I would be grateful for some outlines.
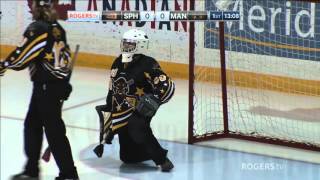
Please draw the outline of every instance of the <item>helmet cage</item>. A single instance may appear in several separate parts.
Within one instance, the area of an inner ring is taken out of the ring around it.
[[[148,49],[149,42],[148,39],[144,40],[140,40],[126,39],[122,39],[120,44],[120,48],[122,53],[135,53],[141,50],[142,49]]]
[[[135,40],[126,39],[122,39],[120,44],[120,48],[122,53],[126,52],[127,53],[133,53],[137,51],[137,46],[138,42]]]

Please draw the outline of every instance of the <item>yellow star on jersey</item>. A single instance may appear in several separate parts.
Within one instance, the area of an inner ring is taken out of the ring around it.
[[[54,60],[52,53],[46,53],[44,58],[48,60],[50,62],[53,58]]]
[[[165,91],[163,89],[160,90],[160,91],[162,95]]]
[[[117,111],[121,111],[122,108],[121,105],[117,105],[116,107]]]
[[[144,91],[142,90],[145,88],[138,88],[137,86],[136,91],[136,93],[134,93],[140,97],[143,95],[144,95]]]

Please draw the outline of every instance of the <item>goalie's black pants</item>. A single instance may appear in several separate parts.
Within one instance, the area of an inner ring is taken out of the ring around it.
[[[71,86],[65,83],[52,83],[48,84],[38,83],[34,83],[33,91],[29,108],[24,124],[24,147],[27,158],[27,162],[24,170],[30,174],[38,175],[39,171],[39,162],[43,137],[43,130],[44,130],[49,146],[61,174],[72,177],[76,174],[76,170],[72,156],[71,149],[66,133],[65,125],[61,117],[61,112],[63,101],[61,100],[67,98],[71,91]]]
[[[167,155],[167,150],[163,149],[153,134],[150,125],[151,118],[149,119],[144,118],[138,114],[134,113],[128,120],[128,125],[124,128],[118,133],[119,138],[120,150],[120,158],[123,162],[128,163],[135,163],[144,161],[149,160],[153,160],[157,166],[164,163]]]

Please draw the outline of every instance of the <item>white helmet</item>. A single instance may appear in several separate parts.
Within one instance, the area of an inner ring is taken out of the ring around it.
[[[131,29],[123,34],[123,35],[120,46],[122,55],[122,61],[123,63],[127,62],[131,62],[134,54],[141,53],[141,50],[146,49],[148,49],[148,45],[149,41],[148,37],[144,31],[136,29]]]

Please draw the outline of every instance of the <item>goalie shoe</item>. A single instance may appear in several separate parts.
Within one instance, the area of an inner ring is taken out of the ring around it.
[[[167,158],[166,159],[164,163],[160,165],[162,173],[163,172],[170,172],[174,167],[173,163]]]

